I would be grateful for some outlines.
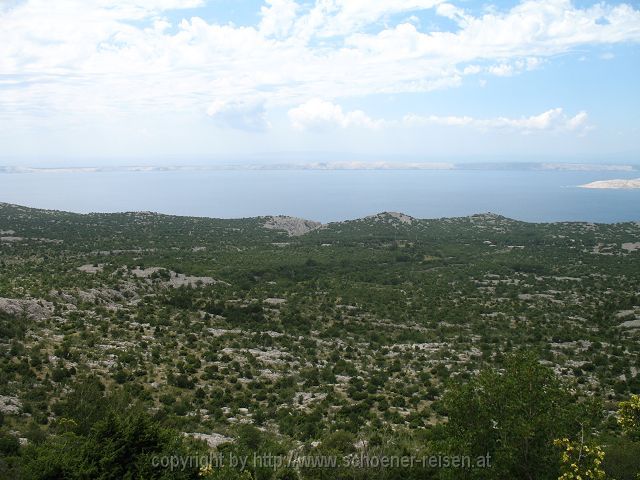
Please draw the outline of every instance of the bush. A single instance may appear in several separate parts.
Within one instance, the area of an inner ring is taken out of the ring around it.
[[[640,442],[635,442],[627,438],[614,438],[604,440],[605,448],[604,446],[605,455],[603,465],[608,478],[619,480],[637,480],[636,476],[640,471]]]
[[[91,479],[98,478],[106,480],[126,479],[192,479],[199,478],[197,468],[188,465],[185,470],[171,471],[155,465],[153,459],[165,456],[197,454],[202,452],[190,451],[186,440],[173,431],[162,427],[140,408],[132,407],[126,411],[117,412],[112,410],[94,424],[89,435],[83,436],[70,432],[50,437],[40,445],[31,445],[24,450],[24,466],[26,477],[35,480],[51,480],[63,478],[76,479]]]
[[[490,453],[492,468],[470,471],[468,478],[558,478],[559,454],[554,448],[553,441],[557,438],[573,438],[580,430],[580,421],[586,430],[589,419],[597,420],[597,414],[584,412],[577,404],[568,391],[556,378],[552,370],[541,365],[534,356],[521,354],[508,358],[504,373],[493,370],[485,370],[467,384],[457,386],[445,394],[443,399],[449,420],[444,430],[446,439],[443,447],[453,454],[464,454],[477,458]]]

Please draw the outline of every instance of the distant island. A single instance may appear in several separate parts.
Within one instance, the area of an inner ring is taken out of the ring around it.
[[[516,171],[606,171],[631,172],[640,170],[640,165],[573,163],[509,162],[478,162],[460,163],[438,162],[354,161],[328,161],[323,162],[237,163],[219,163],[188,165],[93,165],[85,166],[38,166],[0,165],[0,174],[54,173],[58,174],[65,173],[69,174],[86,173],[121,172],[178,172],[182,171],[281,170],[317,170],[321,171],[334,170],[451,170]]]
[[[610,180],[596,181],[579,186],[580,188],[597,189],[640,189],[640,178],[635,179],[614,179]]]

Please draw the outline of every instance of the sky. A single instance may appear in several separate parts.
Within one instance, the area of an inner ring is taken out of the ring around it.
[[[0,165],[49,165],[66,163],[179,163],[245,161],[415,160],[420,161],[560,161],[640,163],[640,2],[545,0],[479,2],[467,0],[58,0],[0,0]]]

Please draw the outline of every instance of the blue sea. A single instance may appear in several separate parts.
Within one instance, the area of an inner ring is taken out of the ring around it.
[[[138,172],[122,171],[87,173],[0,173],[0,201],[40,208],[82,212],[152,211],[170,214],[230,218],[284,214],[325,222],[357,218],[383,211],[398,211],[420,218],[433,218],[470,215],[475,213],[492,212],[525,221],[579,221],[612,222],[640,220],[640,190],[599,190],[576,188],[591,181],[619,178],[638,178],[638,172],[576,171],[381,170],[377,171],[361,170],[223,170],[219,171],[198,171]]]

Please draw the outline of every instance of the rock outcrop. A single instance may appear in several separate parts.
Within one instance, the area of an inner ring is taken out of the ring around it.
[[[286,231],[289,236],[300,236],[317,229],[321,227],[322,223],[295,217],[283,216],[274,216],[266,218],[268,219],[264,224],[264,228],[275,230],[279,230]]]
[[[0,298],[0,312],[15,316],[20,316],[24,315],[31,320],[43,320],[49,318],[53,313],[54,308],[52,303],[44,300],[28,299],[20,299]]]

